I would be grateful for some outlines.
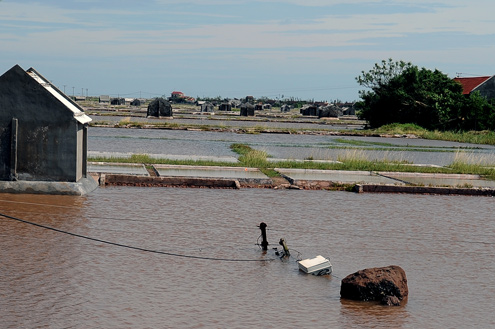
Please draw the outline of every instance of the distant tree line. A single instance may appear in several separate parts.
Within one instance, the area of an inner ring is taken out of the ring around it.
[[[460,84],[438,70],[429,70],[425,68],[419,68],[411,63],[389,59],[376,64],[368,73],[364,71],[356,79],[360,85],[369,88],[359,92],[361,99],[356,105],[359,117],[367,121],[370,127],[374,128],[391,123],[413,123],[430,130],[455,130],[459,131],[476,130],[493,130],[495,126],[495,108],[492,102],[484,98],[477,92],[466,95],[462,95],[463,88]]]

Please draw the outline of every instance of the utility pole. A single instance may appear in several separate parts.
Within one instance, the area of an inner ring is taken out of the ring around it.
[[[262,233],[262,243],[261,241],[262,250],[266,251],[268,248],[268,243],[266,235],[266,230],[267,224],[263,222],[261,223],[260,223],[259,227]]]
[[[74,98],[75,92],[74,93],[75,88],[74,85],[72,88],[73,88],[73,95],[72,95]]]

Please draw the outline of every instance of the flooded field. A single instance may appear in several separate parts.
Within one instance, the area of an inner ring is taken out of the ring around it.
[[[477,159],[485,157],[495,164],[495,150],[494,146],[414,139],[388,138],[278,134],[242,134],[223,132],[139,129],[93,128],[89,130],[88,148],[90,152],[98,152],[110,156],[117,153],[131,153],[170,156],[200,156],[221,157],[229,159],[239,156],[229,148],[234,143],[244,143],[256,149],[266,151],[272,158],[293,159],[336,160],[340,157],[352,156],[370,159],[386,159],[398,161],[405,161],[416,164],[448,165],[454,161],[459,151],[466,157]]]
[[[0,213],[60,230],[55,231],[0,217],[0,316],[2,328],[373,328],[494,328],[493,299],[495,292],[495,227],[492,198],[485,197],[361,194],[342,192],[248,189],[231,190],[113,187],[100,189],[85,197],[17,195],[0,194]],[[360,269],[391,264],[402,266],[407,274],[410,294],[407,303],[400,307],[389,307],[340,299],[340,282],[343,277]],[[296,258],[311,258],[318,254],[331,259],[334,274],[323,278],[306,275],[298,270]],[[290,260],[279,260],[271,250],[265,255],[256,244],[260,233],[257,224],[267,222],[269,247],[277,247],[280,238],[285,238],[293,256]]]
[[[223,116],[219,115],[202,117],[194,116],[187,118],[179,116],[177,116],[172,119],[165,119],[138,117],[107,116],[103,116],[91,115],[94,121],[102,121],[109,123],[118,124],[119,122],[128,120],[141,123],[148,124],[164,123],[194,125],[202,126],[219,127],[243,128],[254,127],[268,129],[280,128],[287,129],[303,129],[326,130],[357,129],[361,129],[364,124],[333,124],[332,122],[326,123],[315,123],[315,118],[299,118],[297,120],[289,120],[280,118],[274,119],[259,117],[251,117],[248,119],[239,119],[239,114],[232,116]]]
[[[208,189],[108,187],[99,189],[85,197],[0,194],[0,213],[11,217],[0,217],[0,321],[3,328],[324,328],[494,328],[493,299],[495,292],[495,226],[492,197],[375,194],[359,194],[344,192],[259,189],[222,190]],[[92,128],[89,132],[89,150],[96,153],[119,154],[146,153],[153,157],[163,155],[236,158],[229,146],[233,143],[245,143],[278,158],[335,160],[341,152],[365,152],[377,157],[404,157],[414,163],[449,164],[459,151],[474,158],[493,157],[495,147],[421,140],[299,135],[248,135],[195,131]],[[340,299],[340,280],[361,268],[400,265],[407,273],[410,299],[401,307],[389,307]],[[334,267],[332,276],[316,277],[299,272],[296,260],[317,256],[329,257]],[[270,247],[278,247],[280,237],[287,241],[292,257],[286,260],[279,260],[271,248],[265,255],[259,248],[259,222],[267,222]],[[120,168],[126,172],[143,171],[142,167]]]

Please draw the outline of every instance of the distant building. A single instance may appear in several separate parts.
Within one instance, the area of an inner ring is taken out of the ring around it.
[[[230,100],[229,101],[229,102],[232,106],[234,108],[240,108],[240,107],[242,103],[239,99],[232,99]]]
[[[317,112],[318,119],[319,118],[327,118],[325,117],[332,118],[337,118],[343,114],[343,109],[338,106],[334,104],[329,104],[331,105],[322,106],[318,107]]]
[[[201,110],[201,112],[212,112],[214,111],[214,107],[212,103],[210,102],[206,102],[204,103],[200,106]]]
[[[126,103],[125,98],[112,98],[110,102],[111,105],[125,105]]]
[[[313,105],[317,107],[321,107],[328,106],[328,102],[324,101],[319,101],[321,102],[314,102]]]
[[[254,116],[255,114],[255,106],[250,103],[243,103],[240,107],[240,116]]]
[[[312,104],[305,104],[300,110],[300,114],[301,114],[304,116],[316,116],[317,114],[317,106],[316,106]]]
[[[172,107],[169,101],[168,101],[163,98],[157,98],[152,101],[149,104],[147,108],[147,117],[172,117],[173,113]]]
[[[289,105],[285,104],[281,106],[281,112],[290,112],[291,108]]]
[[[133,99],[130,103],[131,106],[141,106],[142,102],[140,99]]]
[[[99,99],[99,103],[110,103],[110,99],[111,100],[109,95],[100,95]]]
[[[462,85],[463,89],[463,94],[468,95],[475,91],[479,91],[482,96],[489,100],[495,99],[495,76],[482,76],[478,77],[457,77],[453,80],[458,82]]]
[[[343,115],[356,115],[355,103],[354,105],[354,103],[346,102],[347,103],[339,104],[343,111]]]
[[[0,192],[17,193],[84,194],[96,188],[97,184],[92,178],[87,176],[87,150],[88,124],[91,120],[79,105],[59,90],[40,74],[32,68],[25,71],[18,65],[16,65],[0,77]]]
[[[173,91],[171,94],[171,100],[174,100],[181,99],[185,98],[185,94],[183,92],[177,91]]]
[[[231,103],[225,102],[227,103],[223,103],[219,105],[219,111],[232,111],[232,107]]]
[[[186,96],[183,92],[177,91],[173,91],[169,100],[170,101],[174,103],[186,103],[193,104],[196,102],[195,98],[190,96]]]

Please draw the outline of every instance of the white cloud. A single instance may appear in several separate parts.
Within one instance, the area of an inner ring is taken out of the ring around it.
[[[259,24],[207,24],[196,27],[183,27],[177,26],[160,29],[151,29],[138,31],[118,29],[104,22],[81,23],[86,15],[93,15],[94,11],[76,11],[80,19],[73,18],[76,12],[32,4],[28,5],[9,3],[8,10],[0,12],[1,25],[6,26],[7,22],[16,26],[29,22],[40,26],[27,29],[16,37],[14,32],[5,33],[0,32],[0,38],[8,49],[25,50],[30,45],[39,45],[40,51],[60,53],[74,52],[83,53],[95,52],[107,56],[122,54],[146,54],[155,55],[163,52],[208,49],[246,49],[254,52],[260,49],[270,49],[331,47],[335,50],[341,47],[370,45],[370,40],[404,37],[412,33],[439,33],[493,34],[495,25],[491,19],[492,10],[485,8],[481,10],[476,6],[463,5],[458,7],[438,8],[432,12],[421,13],[369,14],[350,15],[346,17],[329,15],[310,22],[286,22],[282,24],[276,21]],[[66,28],[42,29],[43,24],[55,23],[59,26],[65,24]],[[111,15],[126,15],[130,13],[121,9]],[[495,9],[495,3],[490,3],[491,9]],[[416,1],[413,3],[425,3],[428,1]],[[399,0],[386,2],[404,2]],[[211,3],[209,0],[199,2]]]
[[[145,10],[167,11],[162,21],[157,14],[152,22],[148,20],[150,12],[132,12],[125,6],[103,13],[97,9],[72,9],[66,4],[67,9],[39,3],[2,1],[0,5],[0,44],[2,48],[2,64],[22,56],[33,61],[48,57],[52,61],[72,61],[72,65],[93,61],[149,66],[166,64],[196,71],[202,69],[205,63],[226,63],[219,68],[210,68],[213,72],[227,65],[233,70],[247,68],[252,71],[262,68],[268,72],[281,73],[289,67],[293,72],[334,72],[348,70],[351,78],[367,68],[368,63],[391,57],[411,61],[419,66],[443,65],[440,69],[450,70],[453,66],[462,71],[462,64],[469,61],[484,65],[483,71],[487,74],[495,73],[495,67],[492,63],[494,24],[492,14],[495,10],[495,2],[480,0],[474,5],[463,0],[433,0],[388,0],[271,0],[281,5],[289,3],[300,6],[328,6],[319,16],[293,18],[283,21],[272,18],[266,20],[246,21],[202,19],[206,17],[229,17],[234,11],[223,12],[221,6],[244,2],[229,0],[193,0],[188,3],[211,5],[211,10],[194,11],[194,7],[173,6],[173,14],[165,4],[184,4],[183,0],[156,0],[156,7],[147,6]],[[337,4],[372,5],[373,13],[349,12],[344,16],[333,13],[330,7]],[[418,35],[424,36],[426,42],[433,36],[445,35],[456,41],[439,46],[431,42],[421,46]],[[426,10],[414,10],[410,12],[398,12],[400,6],[387,13],[388,6],[399,5],[422,7]],[[463,45],[460,37],[467,35],[478,40],[479,44]],[[406,43],[415,41],[422,48],[402,47],[396,43]],[[167,18],[181,14],[175,22]],[[254,6],[260,1],[243,1]],[[363,67],[344,63],[360,63]],[[486,47],[480,46],[486,40]],[[94,0],[77,0],[87,2]]]

